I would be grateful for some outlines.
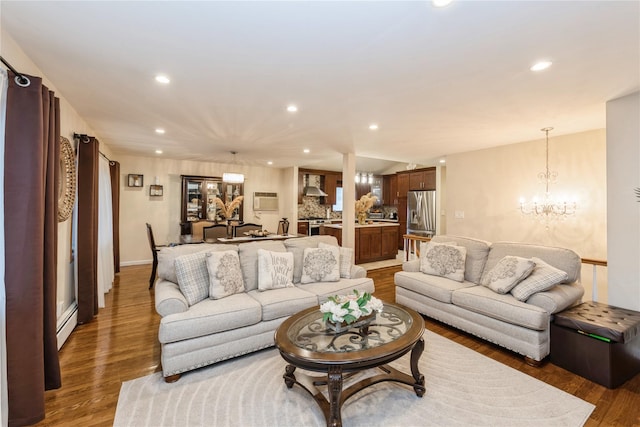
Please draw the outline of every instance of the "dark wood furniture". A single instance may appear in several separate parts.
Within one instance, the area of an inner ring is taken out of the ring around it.
[[[244,233],[247,232],[257,230],[262,230],[262,225],[253,223],[243,223],[238,225],[233,228],[233,237],[245,237]]]
[[[181,206],[181,222],[186,225],[181,225],[181,230],[182,234],[190,234],[188,224],[194,222],[207,220],[215,222],[224,220],[219,208],[216,204],[215,200],[218,196],[222,201],[226,203],[243,194],[243,184],[236,184],[224,183],[221,177],[215,177],[188,175],[181,175],[182,183]],[[242,222],[243,214],[243,204],[241,204],[234,219]]]
[[[625,309],[595,302],[586,302],[554,315],[550,332],[550,362],[608,388],[616,388],[640,372],[640,312]]]
[[[398,253],[397,242],[399,231],[398,226],[392,225],[374,225],[356,226],[355,231],[355,263],[358,264],[389,259],[394,259]],[[341,226],[329,225],[321,226],[321,234],[334,236],[338,240],[338,244],[342,247],[342,230]]]
[[[158,262],[158,258],[157,253],[160,248],[165,247],[164,245],[156,246],[155,241],[151,225],[148,223],[146,223],[147,234],[150,247],[152,254],[152,269],[149,281],[149,289],[152,289],[155,281],[157,270]]]
[[[419,372],[418,362],[424,348],[423,334],[424,330],[424,321],[418,313],[408,308],[386,302],[383,309],[370,324],[357,328],[350,328],[346,332],[336,333],[324,324],[318,307],[312,307],[294,315],[282,323],[275,333],[275,343],[282,357],[288,364],[285,369],[284,380],[287,387],[292,388],[294,384],[298,384],[312,396],[323,412],[328,426],[342,426],[341,409],[346,400],[365,388],[383,381],[394,381],[412,386],[417,396],[421,397],[425,394],[424,376]],[[355,383],[343,390],[343,379],[345,374],[374,368],[378,369],[379,373]],[[386,365],[411,351],[410,367],[412,375],[408,375]],[[298,368],[323,373],[319,376],[312,376],[294,371]],[[321,391],[322,386],[327,386],[328,400]],[[385,408],[371,408],[371,415],[375,419],[375,411]],[[368,340],[374,335],[376,339]]]
[[[202,228],[203,236],[203,241],[207,243],[216,243],[218,238],[225,237],[227,236],[227,224],[215,224],[210,226]]]

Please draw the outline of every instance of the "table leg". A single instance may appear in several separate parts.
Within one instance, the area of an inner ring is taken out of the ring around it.
[[[285,369],[285,373],[283,376],[285,383],[288,389],[292,388],[296,380],[294,373],[296,369],[296,367],[292,365],[287,365]]]
[[[342,427],[341,416],[341,398],[343,382],[342,369],[338,366],[330,366],[328,372],[328,388],[330,411],[330,415],[327,421],[327,427]]]
[[[415,392],[418,397],[423,397],[426,389],[424,385],[425,383],[424,376],[419,371],[418,363],[424,349],[424,341],[421,337],[420,339],[415,345],[413,349],[412,349],[410,362],[412,375],[416,382],[413,386]]]

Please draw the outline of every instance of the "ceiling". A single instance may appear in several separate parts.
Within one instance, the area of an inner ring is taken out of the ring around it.
[[[434,8],[430,2],[298,2],[4,1],[0,3],[0,24],[34,62],[115,155],[121,154],[263,165],[342,169],[342,153],[353,152],[358,158],[357,169],[384,170],[397,161],[429,165],[448,154],[543,138],[540,128],[554,126],[553,136],[605,127],[605,102],[640,89],[640,2],[636,1],[456,1],[444,8]],[[551,68],[534,74],[528,67],[542,58],[553,61]],[[153,79],[158,72],[170,76],[171,84],[161,85]],[[295,114],[285,111],[291,102],[300,108]],[[380,125],[376,132],[369,129],[371,122]],[[164,136],[153,132],[158,127],[165,129]]]

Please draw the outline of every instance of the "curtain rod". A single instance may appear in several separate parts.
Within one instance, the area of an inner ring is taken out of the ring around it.
[[[78,139],[82,141],[85,139],[92,138],[96,139],[94,138],[96,137],[85,135],[87,134],[82,134],[74,133],[74,139]],[[100,151],[99,150],[99,154],[107,160],[110,164],[111,165],[115,165],[116,162],[108,158],[105,154]]]
[[[16,83],[22,87],[26,87],[30,85],[30,80],[23,74],[19,72],[12,66],[1,56],[0,57],[0,61],[7,67],[15,74],[16,74]]]

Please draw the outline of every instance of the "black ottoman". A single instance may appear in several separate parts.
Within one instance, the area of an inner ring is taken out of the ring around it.
[[[550,362],[608,388],[616,388],[640,372],[640,312],[632,311],[595,302],[585,302],[555,315],[551,325],[550,336]]]

